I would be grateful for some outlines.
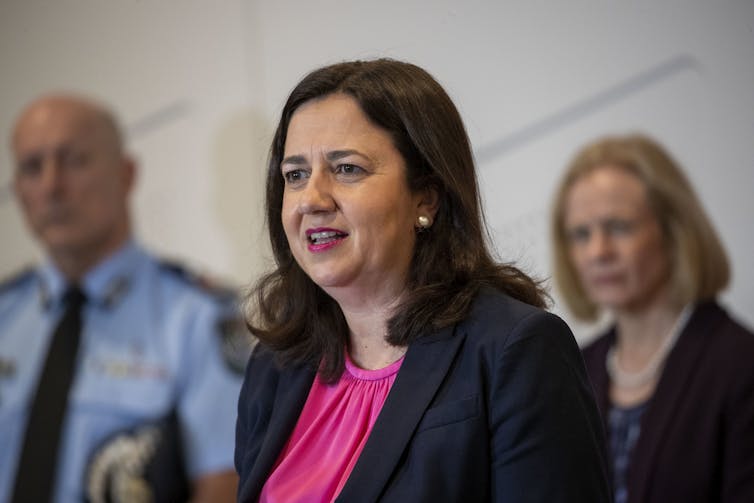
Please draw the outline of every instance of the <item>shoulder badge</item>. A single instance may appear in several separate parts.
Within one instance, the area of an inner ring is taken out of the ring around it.
[[[230,370],[238,374],[243,374],[252,351],[258,341],[249,331],[240,313],[235,314],[218,320],[218,332],[220,339],[220,346],[223,359]]]

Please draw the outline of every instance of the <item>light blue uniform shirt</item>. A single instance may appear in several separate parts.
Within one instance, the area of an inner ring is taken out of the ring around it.
[[[224,318],[234,313],[235,303],[219,296],[174,269],[160,263],[134,243],[130,243],[87,274],[82,285],[88,299],[82,315],[83,323],[76,373],[69,396],[68,409],[62,431],[55,497],[56,502],[81,502],[85,495],[85,475],[93,452],[113,433],[165,416],[174,408],[180,421],[187,472],[190,478],[216,470],[233,469],[234,432],[237,402],[242,376],[231,369],[223,355],[220,325]],[[65,286],[63,277],[51,264],[29,272],[0,288],[0,501],[8,501],[12,492],[29,409],[46,356],[53,329],[63,310],[61,299]]]

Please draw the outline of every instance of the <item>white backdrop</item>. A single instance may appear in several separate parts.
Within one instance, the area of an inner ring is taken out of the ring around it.
[[[461,0],[330,1],[256,0],[191,1],[3,0],[0,4],[0,146],[0,276],[38,260],[39,250],[28,236],[8,188],[13,168],[7,146],[12,121],[21,106],[41,92],[63,89],[90,93],[114,105],[128,129],[131,148],[141,163],[140,181],[134,199],[136,229],[142,241],[160,253],[242,286],[266,268],[267,255],[261,216],[264,161],[272,130],[286,95],[303,74],[322,64],[348,59],[387,56],[412,61],[430,70],[447,89],[463,114],[476,153],[488,220],[500,255],[541,278],[550,276],[547,224],[550,197],[565,163],[581,144],[603,134],[645,131],[665,144],[686,169],[720,233],[733,261],[734,282],[723,298],[740,319],[754,327],[754,232],[751,225],[754,163],[754,1],[727,1],[711,4],[702,0],[612,2],[579,0],[567,3]],[[594,329],[577,324],[556,304],[553,309],[567,318],[583,341]]]

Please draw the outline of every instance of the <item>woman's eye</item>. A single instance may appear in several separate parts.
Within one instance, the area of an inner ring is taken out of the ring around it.
[[[346,175],[355,175],[363,173],[365,171],[360,167],[353,164],[340,164],[335,167],[335,172]]]
[[[305,174],[303,170],[298,169],[294,169],[283,173],[283,176],[287,184],[294,184],[301,181],[305,178]]]
[[[590,235],[590,230],[585,226],[570,228],[566,233],[568,241],[575,243],[579,243],[588,242]]]

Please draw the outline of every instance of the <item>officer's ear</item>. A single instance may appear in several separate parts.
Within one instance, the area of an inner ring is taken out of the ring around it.
[[[122,184],[125,194],[130,194],[135,184],[138,168],[137,163],[133,157],[124,154],[122,162],[120,173]]]

